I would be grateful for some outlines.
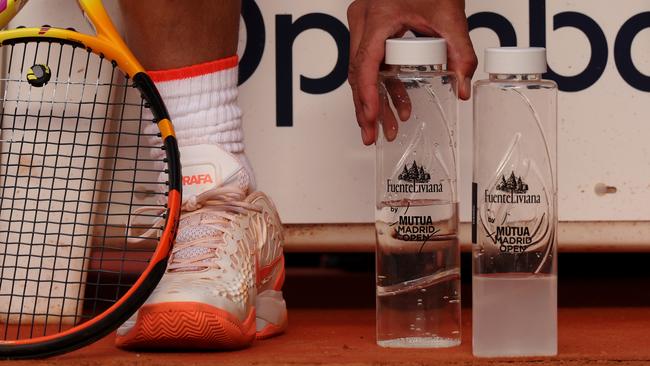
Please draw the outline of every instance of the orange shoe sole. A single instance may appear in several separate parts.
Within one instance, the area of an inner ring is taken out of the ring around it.
[[[256,339],[261,340],[268,339],[280,335],[284,333],[288,325],[288,320],[285,314],[284,320],[278,325],[274,324],[268,324],[261,330],[256,333]]]
[[[256,339],[261,340],[267,339],[283,334],[286,330],[288,326],[288,316],[285,308],[283,316],[281,321],[277,324],[270,323],[256,333]],[[277,291],[281,291],[283,285],[285,280],[286,272],[284,264],[284,256],[283,254],[278,264],[281,266],[281,270],[272,287],[273,290]]]
[[[143,306],[139,311],[136,323],[132,329],[125,335],[116,337],[116,343],[118,347],[129,349],[174,350],[229,350],[243,348],[249,346],[256,337],[255,316],[255,308],[251,309],[243,323],[228,312],[203,303],[189,302],[175,302]]]

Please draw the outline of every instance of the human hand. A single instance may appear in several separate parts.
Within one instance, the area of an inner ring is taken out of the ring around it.
[[[378,73],[384,57],[385,42],[388,38],[401,36],[410,30],[423,34],[445,38],[447,42],[448,69],[456,73],[459,84],[458,96],[466,101],[471,95],[471,79],[477,65],[477,61],[468,32],[467,21],[464,11],[464,0],[356,0],[348,7],[348,21],[350,28],[350,53],[349,80],[352,89],[357,121],[361,129],[363,144],[370,145],[376,141],[376,122],[379,111],[379,100],[377,88]],[[388,91],[395,106],[400,120],[405,121],[410,117],[410,105],[402,85],[388,86]],[[382,116],[384,132],[388,140],[394,139],[397,132],[397,120],[389,108],[383,108],[389,115]]]

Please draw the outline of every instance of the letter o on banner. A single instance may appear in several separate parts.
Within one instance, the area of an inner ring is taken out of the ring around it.
[[[650,27],[650,12],[643,12],[632,17],[623,24],[616,37],[614,51],[614,56],[617,68],[621,76],[628,84],[637,89],[646,92],[650,92],[650,75],[643,75],[635,66],[632,59],[632,44],[635,36],[643,30]]]

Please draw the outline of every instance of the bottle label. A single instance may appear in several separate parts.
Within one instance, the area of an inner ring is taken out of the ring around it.
[[[552,202],[549,198],[549,193],[543,186],[540,178],[531,186],[529,179],[534,179],[537,169],[528,169],[527,174],[511,170],[507,173],[498,174],[498,179],[480,192],[478,184],[474,184],[473,201],[474,210],[473,219],[473,240],[477,239],[477,227],[480,223],[484,236],[481,240],[481,244],[491,245],[497,248],[500,253],[520,253],[542,247],[549,243],[550,235],[554,235],[550,219]]]
[[[448,227],[445,233],[440,233],[447,227],[441,222],[436,220],[436,215],[439,209],[436,205],[432,205],[430,201],[422,200],[416,200],[414,201],[407,201],[404,206],[402,202],[396,202],[390,203],[379,210],[376,224],[378,244],[385,248],[401,248],[408,251],[407,247],[414,248],[412,253],[421,253],[429,248],[429,244],[439,239],[440,234],[450,234]]]
[[[396,242],[408,242],[417,244],[424,250],[427,244],[441,236],[457,234],[457,204],[450,199],[452,182],[446,176],[443,169],[436,166],[431,156],[418,158],[414,156],[409,159],[404,159],[390,169],[389,173],[383,182],[382,198],[377,218],[377,225],[380,242],[386,244],[392,241]]]
[[[409,168],[404,164],[403,169],[396,179],[398,180],[387,179],[386,184],[386,192],[390,194],[393,193],[402,193],[413,194],[422,193],[426,194],[435,193],[443,193],[443,183],[433,183],[431,180],[431,175],[424,166],[420,165],[414,160],[413,161]]]
[[[532,230],[529,226],[526,221],[512,225],[508,220],[507,211],[503,221],[497,222],[497,214],[491,210],[487,216],[487,220],[494,225],[495,230],[491,238],[494,243],[499,246],[500,252],[511,253],[516,253],[525,251],[528,247],[532,245],[534,240],[533,235],[536,231]],[[533,205],[541,203],[541,194],[529,194],[529,185],[525,183],[521,176],[517,176],[513,170],[509,176],[501,175],[500,181],[496,184],[494,194],[485,189],[484,196],[484,202],[486,206],[491,204],[504,205]]]
[[[440,230],[435,227],[432,216],[428,215],[408,215],[408,207],[402,214],[398,216],[396,221],[393,225],[395,229],[395,236],[398,240],[407,241],[416,241],[425,243],[433,238]]]

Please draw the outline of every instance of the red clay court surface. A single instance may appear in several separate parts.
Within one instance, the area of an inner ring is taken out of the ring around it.
[[[327,269],[288,268],[284,293],[289,307],[289,328],[285,335],[268,340],[255,342],[251,348],[232,352],[194,353],[171,353],[127,352],[113,347],[114,334],[93,345],[72,353],[45,360],[17,361],[0,364],[88,366],[203,365],[227,366],[232,365],[413,365],[505,365],[509,366],[530,365],[544,366],[551,365],[590,365],[607,366],[650,365],[650,281],[645,274],[646,263],[630,263],[632,257],[623,258],[607,253],[601,258],[609,263],[610,273],[617,272],[612,263],[623,263],[641,271],[624,278],[608,275],[595,276],[593,271],[576,278],[565,274],[559,284],[559,356],[554,358],[512,359],[475,359],[471,353],[471,288],[470,284],[461,286],[463,302],[463,343],[460,347],[434,350],[383,349],[375,345],[374,303],[375,299],[374,274],[362,271],[354,272]],[[567,270],[576,265],[575,259],[589,262],[589,268],[606,268],[592,257],[586,258],[579,254],[572,260],[569,255],[562,259]]]
[[[561,308],[559,314],[559,356],[555,358],[511,359],[491,360],[473,358],[471,352],[471,311],[463,308],[463,342],[460,347],[436,350],[418,350],[384,349],[374,345],[374,310],[370,308],[354,309],[290,309],[290,325],[286,334],[270,340],[258,341],[250,348],[232,352],[198,353],[136,353],[123,351],[113,347],[113,334],[93,345],[67,355],[45,360],[11,362],[11,364],[69,365],[78,366],[101,365],[295,365],[515,365],[650,365],[650,308],[640,307],[600,307],[596,308]]]

